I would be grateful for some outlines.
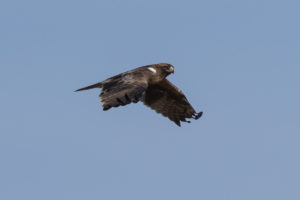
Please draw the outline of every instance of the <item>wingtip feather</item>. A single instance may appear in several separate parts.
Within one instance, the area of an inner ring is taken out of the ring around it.
[[[195,113],[194,118],[196,120],[200,118],[203,114],[202,110],[201,112],[197,113]]]

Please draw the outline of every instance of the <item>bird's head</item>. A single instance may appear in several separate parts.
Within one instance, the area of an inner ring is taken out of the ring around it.
[[[165,77],[172,73],[174,73],[174,66],[170,64],[166,63],[161,63],[156,65],[157,67],[161,72],[161,74],[165,75]]]

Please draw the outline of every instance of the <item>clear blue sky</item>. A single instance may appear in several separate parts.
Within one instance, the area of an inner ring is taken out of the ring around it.
[[[42,1],[32,1],[5,0],[0,3],[0,84],[1,93],[0,116],[0,200],[83,200],[125,200],[197,200],[201,199],[210,200],[300,200],[300,25],[300,1],[257,0],[241,1],[236,0],[188,1],[93,0],[81,1],[62,0]],[[99,89],[75,94],[74,90],[136,67],[167,61],[175,66],[175,74],[168,78],[182,90],[197,111],[205,111],[202,119],[184,125],[180,128],[140,103],[103,112],[98,97]]]

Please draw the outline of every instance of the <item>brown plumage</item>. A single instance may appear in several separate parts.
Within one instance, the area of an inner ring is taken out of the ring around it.
[[[98,83],[76,90],[76,92],[95,88],[102,88],[102,91],[99,96],[103,106],[103,110],[107,110],[113,107],[123,106],[132,103],[130,102],[136,103],[141,100],[146,105],[153,109],[157,112],[168,118],[179,126],[180,126],[180,121],[189,123],[186,118],[200,119],[202,112],[196,113],[184,95],[179,89],[165,78],[171,73],[174,73],[174,68],[171,64],[161,63],[141,67],[128,71],[110,78]]]

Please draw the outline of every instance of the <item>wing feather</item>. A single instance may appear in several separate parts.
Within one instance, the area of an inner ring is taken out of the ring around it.
[[[179,89],[166,79],[155,85],[149,85],[144,95],[143,100],[144,104],[155,110],[157,112],[168,118],[179,126],[180,126],[180,121],[187,122],[185,118],[191,118],[198,119],[202,114],[202,112],[196,113],[194,109],[190,104],[183,93]]]
[[[148,83],[147,82],[147,78],[145,73],[141,73],[138,69],[137,71],[131,71],[115,76],[104,81],[101,83],[103,84],[102,91],[99,96],[103,106],[103,110],[107,110],[113,107],[123,106],[132,103],[130,102],[136,103],[139,101],[147,87]]]

